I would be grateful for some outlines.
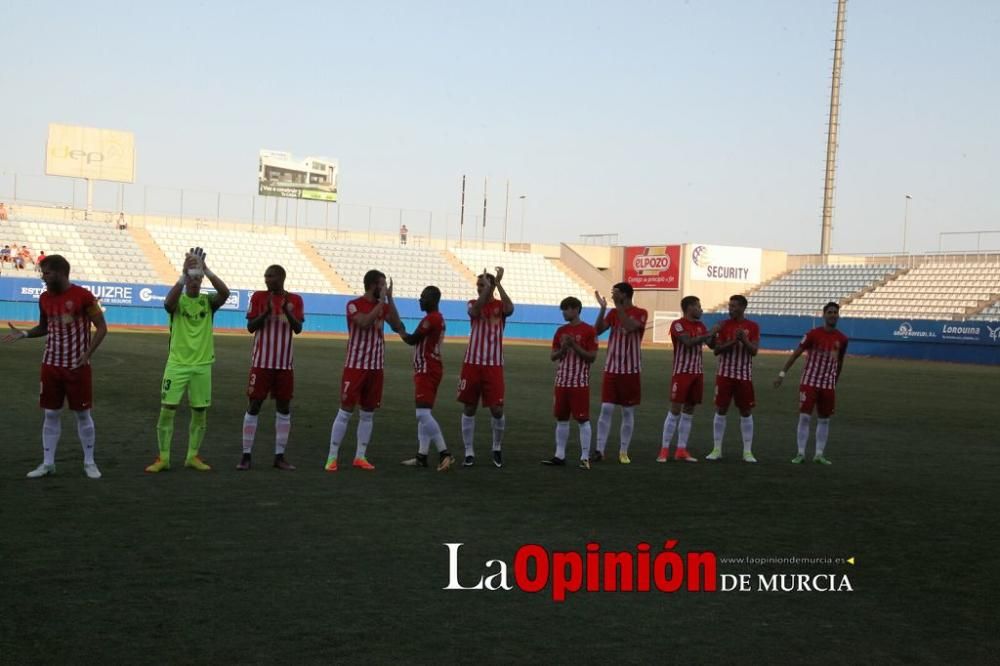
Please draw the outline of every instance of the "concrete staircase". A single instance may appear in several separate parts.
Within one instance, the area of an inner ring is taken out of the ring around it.
[[[353,294],[353,290],[336,272],[316,251],[307,241],[295,241],[296,246],[312,265],[333,287],[336,292],[340,294]]]

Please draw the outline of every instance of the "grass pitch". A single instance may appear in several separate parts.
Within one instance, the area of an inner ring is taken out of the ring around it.
[[[154,477],[141,471],[156,455],[154,428],[167,341],[165,334],[112,332],[94,362],[100,482],[84,478],[73,419],[65,414],[56,476],[32,482],[22,477],[40,461],[40,418],[36,395],[41,343],[0,346],[2,449],[0,476],[0,663],[303,663],[340,661],[517,661],[986,662],[996,656],[997,498],[996,368],[848,358],[827,453],[834,466],[794,465],[798,366],[780,391],[768,385],[785,357],[762,356],[757,360],[756,465],[741,463],[737,415],[731,411],[723,462],[655,464],[667,396],[670,352],[645,351],[644,403],[638,410],[630,467],[607,461],[589,472],[538,465],[553,453],[552,368],[546,348],[508,346],[505,469],[489,466],[489,421],[481,410],[477,430],[478,467],[444,474],[397,465],[416,451],[409,347],[389,343],[384,408],[377,413],[369,457],[378,471],[323,473],[345,342],[307,337],[297,341],[297,384],[288,457],[300,470],[288,474],[272,469],[273,402],[262,412],[252,472],[237,472],[250,336],[220,336],[204,456],[216,469],[207,475],[179,468]],[[722,557],[852,557],[856,565],[719,565],[719,573],[847,573],[855,591],[848,593],[578,593],[557,605],[544,593],[443,591],[449,573],[445,542],[462,542],[461,577],[467,585],[482,575],[487,558],[512,562],[516,549],[527,542],[581,552],[591,539],[608,549],[633,549],[642,540],[658,548],[667,538],[679,540],[678,551],[712,551]],[[435,413],[456,456],[462,453],[454,388],[464,344],[445,345],[446,374]],[[690,449],[701,458],[711,449],[711,407],[706,403],[697,411]],[[175,430],[174,461],[183,460],[189,412],[181,408]],[[355,419],[340,456],[343,463],[353,454]],[[595,370],[592,413],[596,425],[599,372]],[[578,455],[574,425],[568,458]],[[608,452],[617,453],[617,419]]]

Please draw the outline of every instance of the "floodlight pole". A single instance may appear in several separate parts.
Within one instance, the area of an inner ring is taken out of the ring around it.
[[[838,4],[831,83],[830,104],[828,122],[828,139],[827,143],[820,255],[825,259],[829,256],[831,247],[833,203],[835,183],[836,159],[838,144],[839,114],[842,61],[847,0],[838,0]]]

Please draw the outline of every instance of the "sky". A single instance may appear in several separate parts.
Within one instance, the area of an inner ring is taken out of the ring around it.
[[[4,28],[0,93],[0,197],[10,197],[11,174],[19,173],[20,193],[72,189],[62,178],[42,178],[47,124],[53,122],[131,130],[137,141],[136,185],[126,191],[126,208],[175,206],[171,188],[184,188],[187,209],[216,207],[213,192],[226,192],[225,212],[239,208],[256,190],[257,152],[263,148],[339,159],[343,225],[367,225],[366,206],[375,206],[377,226],[394,225],[402,208],[412,232],[457,233],[461,176],[468,175],[465,233],[472,233],[482,209],[483,179],[488,178],[487,238],[498,238],[503,226],[505,183],[511,181],[510,241],[577,242],[582,234],[617,233],[620,244],[694,242],[761,247],[806,253],[818,252],[836,0],[533,2],[60,2],[0,0]],[[906,217],[909,251],[935,251],[945,231],[1000,230],[1000,198],[994,191],[1000,164],[1000,2],[852,0],[848,3],[833,247],[839,253],[900,251]],[[947,236],[944,249],[974,249],[976,238]],[[982,248],[1000,249],[1000,233],[981,238]]]

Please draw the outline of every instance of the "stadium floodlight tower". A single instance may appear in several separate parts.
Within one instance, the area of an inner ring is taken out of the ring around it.
[[[825,260],[829,257],[831,245],[833,204],[838,139],[841,75],[847,0],[838,0],[831,85],[826,158],[820,255]]]

